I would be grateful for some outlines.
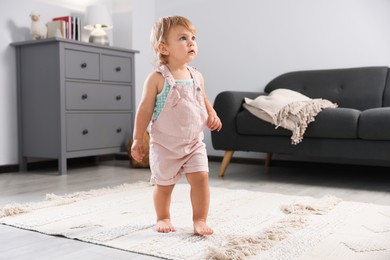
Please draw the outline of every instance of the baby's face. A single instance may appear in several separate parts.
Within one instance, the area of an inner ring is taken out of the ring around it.
[[[177,26],[172,28],[168,35],[167,40],[166,47],[168,51],[168,59],[175,59],[182,62],[187,63],[193,60],[196,56],[198,52],[198,46],[197,48],[196,38],[195,34],[187,29],[183,26]]]

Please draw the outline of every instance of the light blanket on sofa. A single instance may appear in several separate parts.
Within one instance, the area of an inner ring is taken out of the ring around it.
[[[315,99],[312,99],[298,92],[292,90],[280,88],[273,91],[268,95],[262,95],[254,99],[245,98],[244,108],[257,117],[272,124],[276,125],[276,128],[281,127],[292,131],[292,137],[291,135],[292,144],[298,144],[303,140],[303,136],[309,123],[315,121],[315,116],[325,108],[336,108],[337,104],[333,103],[328,100],[319,98]]]

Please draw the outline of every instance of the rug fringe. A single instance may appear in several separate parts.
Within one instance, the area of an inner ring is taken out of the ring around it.
[[[308,225],[307,219],[297,216],[289,216],[288,218],[280,221],[269,229],[265,230],[263,233],[256,235],[249,235],[245,236],[233,235],[229,236],[228,242],[218,247],[216,246],[209,246],[209,252],[208,259],[213,260],[240,260],[246,257],[256,255],[260,251],[268,250],[273,247],[274,244],[287,238],[291,234],[297,230],[301,229]]]
[[[327,213],[334,208],[337,204],[341,202],[342,200],[334,196],[327,195],[317,201],[316,204],[298,203],[287,205],[282,206],[281,209],[285,214],[297,214],[302,215],[309,214],[322,215]]]
[[[82,200],[104,195],[108,193],[117,192],[122,192],[128,190],[130,186],[132,189],[137,188],[148,187],[152,186],[149,182],[138,182],[133,184],[125,183],[111,188],[109,187],[98,189],[93,189],[89,191],[77,192],[70,194],[66,194],[61,196],[51,193],[46,195],[44,201],[39,202],[22,204],[18,203],[13,203],[5,205],[0,211],[0,218],[31,212],[33,210],[40,209],[52,206],[57,206],[69,204]]]
[[[30,204],[24,204],[15,203],[11,204],[8,204],[3,207],[0,211],[0,218],[10,216],[16,215],[29,212],[31,211],[31,207]]]
[[[257,254],[261,251],[269,250],[271,248],[278,242],[283,240],[296,231],[302,229],[308,225],[308,219],[302,216],[310,214],[319,215],[325,214],[334,208],[334,207],[342,200],[336,197],[327,195],[314,204],[296,203],[288,205],[282,206],[281,209],[288,217],[278,222],[262,233],[257,235],[250,235],[246,236],[232,235],[228,238],[228,242],[222,245],[209,247],[208,259],[213,260],[240,260]]]

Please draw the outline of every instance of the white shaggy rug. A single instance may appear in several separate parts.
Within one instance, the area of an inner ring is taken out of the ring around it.
[[[48,194],[45,201],[25,204],[10,204],[0,210],[0,223],[24,229],[37,231],[49,235],[57,235],[147,255],[170,259],[330,259],[390,259],[390,207],[364,203],[342,201],[330,195],[319,199],[314,198],[211,187],[211,203],[208,222],[215,232],[212,236],[205,237],[192,235],[191,207],[189,197],[189,185],[179,183],[174,190],[171,210],[172,220],[178,232],[165,234],[155,232],[153,228],[155,220],[152,198],[153,187],[146,183],[137,183],[59,196]]]

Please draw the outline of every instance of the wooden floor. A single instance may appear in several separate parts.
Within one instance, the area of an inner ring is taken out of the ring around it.
[[[311,164],[277,164],[266,169],[262,165],[230,163],[223,179],[218,177],[219,162],[210,162],[210,185],[232,189],[245,189],[257,191],[296,195],[304,195],[318,197],[328,194],[334,195],[345,200],[390,205],[390,168],[341,166],[337,165]],[[130,169],[128,161],[112,160],[96,164],[69,166],[68,176],[58,176],[56,169],[42,169],[24,172],[0,174],[0,207],[12,202],[20,203],[43,200],[45,194],[52,193],[59,195],[73,192],[117,185],[127,182],[148,181],[151,173],[147,169]],[[156,258],[131,253],[106,247],[58,237],[49,236],[6,226],[0,224],[0,259],[57,259],[81,259],[85,260],[92,259],[154,259]]]

